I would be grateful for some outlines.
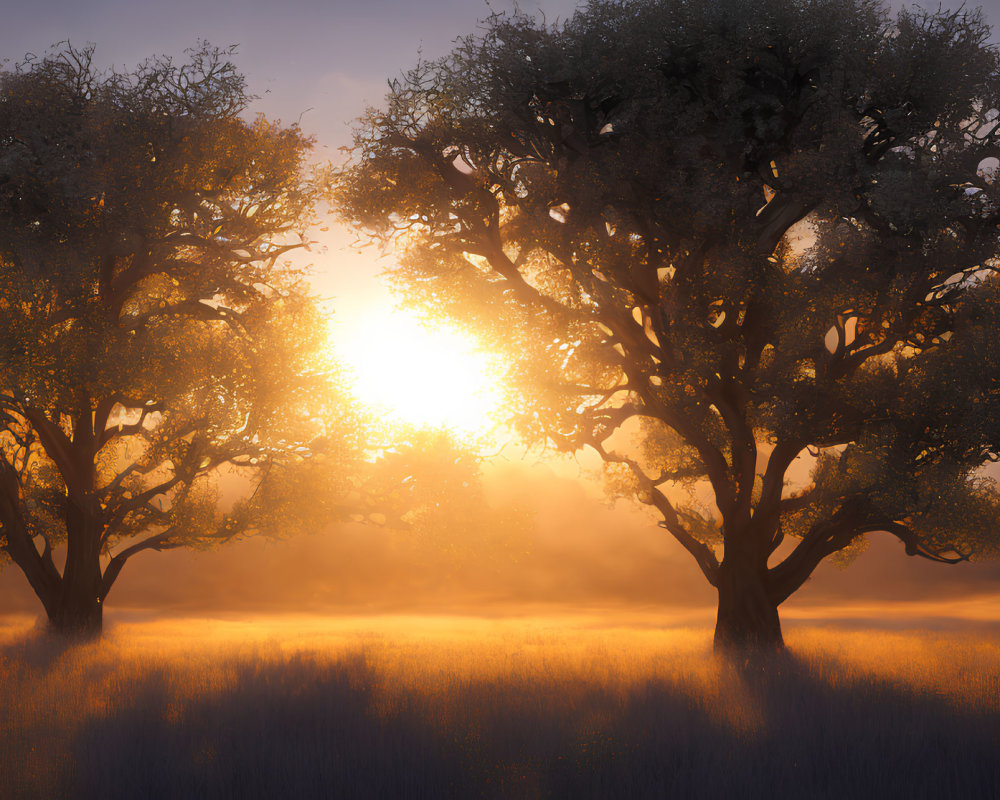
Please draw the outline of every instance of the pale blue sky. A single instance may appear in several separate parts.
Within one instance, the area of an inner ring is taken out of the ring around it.
[[[456,37],[474,30],[477,21],[491,12],[513,9],[513,0],[428,0],[416,3],[399,0],[369,0],[362,2],[307,0],[174,0],[170,2],[143,0],[42,0],[8,4],[0,31],[0,58],[17,61],[28,51],[40,53],[54,43],[68,39],[76,45],[94,42],[99,62],[128,67],[155,53],[178,54],[201,37],[217,45],[239,44],[238,64],[247,76],[253,92],[262,96],[255,109],[290,122],[302,115],[302,126],[332,148],[348,141],[345,122],[360,114],[365,102],[379,102],[388,80],[415,62],[420,47],[428,57],[445,54]],[[529,0],[520,4],[525,11],[543,10],[551,20],[572,10],[574,0]]]

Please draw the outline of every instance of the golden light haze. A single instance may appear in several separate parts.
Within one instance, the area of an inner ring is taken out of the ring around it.
[[[590,609],[614,609],[617,613],[648,612],[667,620],[710,626],[715,612],[715,591],[690,565],[690,556],[641,509],[624,501],[609,507],[597,484],[580,478],[573,460],[533,463],[500,457],[484,465],[483,489],[492,508],[522,507],[529,521],[512,547],[488,547],[476,526],[451,531],[434,539],[366,524],[344,523],[280,541],[254,538],[209,551],[173,551],[137,555],[115,585],[106,610],[110,622],[139,613],[256,617],[261,614],[441,613],[471,615],[574,613]],[[947,566],[905,557],[902,546],[889,536],[872,535],[870,547],[846,570],[827,562],[782,609],[784,616],[847,621],[852,625],[925,620],[957,618],[1000,619],[1000,564],[985,562]],[[34,616],[41,611],[21,572],[9,568],[0,573],[0,605],[9,612]]]
[[[334,318],[330,333],[333,345],[346,363],[352,393],[386,421],[423,427],[444,428],[461,437],[473,437],[487,433],[497,425],[501,402],[501,393],[497,384],[497,368],[492,357],[460,332],[443,324],[432,327],[412,313],[394,307],[387,301],[373,301],[342,325]]]

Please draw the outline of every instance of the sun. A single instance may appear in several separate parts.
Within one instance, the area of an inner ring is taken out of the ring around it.
[[[464,437],[486,434],[496,425],[501,402],[497,376],[499,370],[495,360],[459,331],[445,327],[430,327],[412,314],[395,309],[373,307],[369,312],[357,316],[335,332],[336,349],[348,368],[353,394],[361,401],[391,421],[421,427],[442,428]]]

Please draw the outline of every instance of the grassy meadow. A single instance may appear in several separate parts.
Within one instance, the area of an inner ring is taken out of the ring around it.
[[[8,798],[646,798],[996,798],[1000,793],[1000,635],[992,625],[936,632],[912,628],[868,630],[798,621],[787,626],[790,656],[765,673],[728,666],[711,659],[711,630],[703,625],[663,628],[654,615],[565,615],[510,618],[420,617],[117,620],[102,643],[65,648],[33,629],[28,617],[0,621],[0,797]]]

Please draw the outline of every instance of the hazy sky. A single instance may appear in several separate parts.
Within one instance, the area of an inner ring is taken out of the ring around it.
[[[263,96],[254,108],[290,122],[302,116],[302,126],[331,148],[347,143],[346,122],[360,113],[365,101],[379,102],[388,79],[414,63],[418,50],[430,58],[446,53],[455,38],[474,30],[477,21],[493,11],[509,11],[515,7],[513,0],[427,0],[368,0],[359,3],[342,0],[174,0],[170,2],[147,0],[42,0],[6,4],[0,36],[0,57],[16,61],[26,52],[40,53],[54,43],[69,39],[75,44],[96,43],[100,62],[129,66],[153,53],[177,54],[201,37],[219,45],[240,44],[238,61],[254,92]],[[550,22],[568,16],[576,4],[573,0],[526,0],[519,5],[527,13],[543,12]],[[1000,0],[989,0],[982,5],[991,21],[1000,20]]]
[[[420,47],[428,57],[445,53],[454,38],[473,29],[477,20],[489,13],[489,6],[478,0],[431,0],[417,3],[394,0],[290,2],[203,0],[177,0],[153,3],[146,0],[43,0],[39,3],[12,4],[5,10],[0,45],[2,56],[15,60],[27,51],[40,52],[54,43],[68,38],[75,44],[96,43],[100,62],[129,66],[153,53],[178,53],[201,38],[218,45],[239,44],[238,64],[246,72],[252,91],[263,96],[254,108],[292,122],[302,114],[302,126],[332,148],[347,142],[345,122],[360,113],[365,101],[379,101],[387,80],[414,62]],[[553,17],[573,7],[565,0],[545,0],[540,7]],[[496,12],[513,8],[511,0],[498,0],[491,5]]]
[[[346,122],[360,113],[365,101],[377,102],[384,93],[386,81],[414,62],[420,49],[428,58],[446,53],[455,37],[474,30],[477,20],[491,12],[513,9],[512,0],[428,0],[417,2],[394,0],[343,1],[181,0],[154,2],[147,0],[42,0],[36,3],[8,4],[0,37],[0,57],[16,60],[27,51],[39,53],[52,44],[69,38],[75,44],[97,43],[100,62],[129,66],[153,53],[178,53],[201,38],[218,45],[240,44],[238,60],[254,92],[262,96],[255,109],[291,122],[302,116],[302,126],[332,148],[347,143]],[[570,0],[546,0],[521,4],[526,11],[543,10],[551,21],[573,9]]]

